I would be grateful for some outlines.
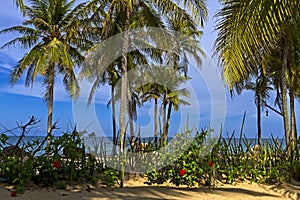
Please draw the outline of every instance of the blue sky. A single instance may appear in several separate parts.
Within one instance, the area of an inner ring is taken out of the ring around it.
[[[244,111],[246,110],[247,114],[244,132],[248,137],[256,137],[256,111],[254,103],[253,92],[246,91],[240,96],[236,96],[232,99],[228,94],[228,90],[226,89],[226,95],[222,95],[218,90],[210,89],[207,85],[212,80],[219,78],[221,69],[211,57],[213,48],[213,44],[217,34],[214,30],[214,20],[213,16],[219,8],[217,0],[208,0],[209,20],[204,29],[204,34],[201,41],[201,45],[206,52],[207,56],[204,60],[203,65],[212,69],[211,73],[216,73],[210,76],[201,79],[201,73],[205,75],[207,72],[199,72],[194,66],[190,71],[190,75],[196,75],[189,84],[194,94],[196,104],[193,104],[189,107],[183,107],[177,112],[173,112],[170,130],[170,134],[180,131],[188,115],[193,123],[193,105],[198,106],[200,113],[196,113],[200,121],[198,127],[208,126],[211,123],[212,107],[216,113],[223,110],[227,112],[223,124],[223,129],[225,133],[234,131],[239,132]],[[44,133],[46,128],[47,116],[47,105],[43,98],[44,87],[41,82],[36,81],[32,89],[24,87],[24,78],[19,81],[12,87],[9,83],[9,74],[12,68],[20,58],[24,55],[25,51],[17,47],[12,48],[0,50],[0,123],[8,128],[12,128],[16,126],[16,122],[21,122],[26,123],[29,118],[33,115],[41,121],[39,128],[40,133]],[[58,120],[58,125],[61,131],[70,130],[75,123],[73,119],[79,119],[80,123],[76,122],[79,129],[88,129],[89,132],[98,130],[96,127],[97,122],[106,135],[110,135],[111,131],[111,110],[105,105],[109,99],[109,88],[105,87],[99,88],[95,100],[95,106],[87,107],[84,101],[78,101],[74,103],[68,98],[59,78],[55,86],[54,121]],[[22,22],[21,14],[16,8],[12,0],[1,1],[0,14],[0,29],[2,29],[16,25],[20,25]],[[282,138],[283,134],[282,120],[281,117],[269,110],[269,116],[262,115],[262,133],[263,137],[269,137],[271,133]],[[141,126],[143,136],[151,136],[151,129],[153,129],[153,120],[152,116],[153,108],[151,104],[146,104],[143,108],[138,110],[139,117],[136,123],[136,127]],[[17,35],[12,34],[0,35],[0,46]],[[215,105],[211,102],[212,96],[217,100],[225,99],[225,106],[217,101]],[[82,89],[82,96],[88,93],[88,85]],[[297,115],[300,110],[299,103],[295,106]],[[85,117],[90,114],[95,116]]]

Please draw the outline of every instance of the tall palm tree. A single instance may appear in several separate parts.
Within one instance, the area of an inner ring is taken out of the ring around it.
[[[294,103],[297,98],[299,99],[299,75],[300,71],[299,66],[299,51],[296,49],[300,48],[299,42],[299,38],[294,38],[290,44],[289,48],[291,49],[289,52],[286,76],[286,88],[288,91],[289,98],[289,102],[286,100],[285,104],[289,104],[290,111],[289,120],[290,124],[289,128],[290,132],[290,140],[295,140],[296,137],[297,139],[296,118],[295,107]],[[282,47],[279,43],[277,48],[273,50],[268,61],[270,71],[267,73],[269,74],[275,89],[277,90],[277,94],[275,103],[278,105],[281,112],[280,114],[284,117],[283,104],[284,96],[282,86],[283,88],[282,77],[282,62],[281,57]]]
[[[285,0],[281,1],[263,0],[252,1],[250,0],[221,0],[222,5],[222,9],[217,13],[218,21],[217,27],[218,35],[215,45],[216,52],[219,56],[219,62],[223,65],[224,77],[229,86],[233,86],[234,82],[238,81],[249,74],[255,66],[260,66],[261,61],[264,56],[269,54],[271,50],[281,38],[286,24],[297,16],[299,16],[299,2],[296,0]],[[246,58],[251,62],[243,62]]]
[[[133,8],[133,7],[139,3],[143,3],[146,7],[148,5],[142,1],[127,0],[125,1],[112,1],[109,7],[108,14],[104,22],[105,25],[104,28],[111,23],[114,15],[119,12],[123,12],[125,17],[124,18],[124,22],[122,30],[125,34],[124,35],[122,49],[122,81],[120,105],[120,134],[121,148],[119,149],[124,149],[124,145],[123,140],[124,142],[125,128],[125,109],[126,105],[127,83],[127,55],[126,57],[128,47],[129,39],[128,31],[130,30],[130,20]],[[175,14],[179,18],[183,18],[190,19],[188,13],[182,9],[181,9],[179,5],[170,0],[162,1],[154,0],[150,2],[164,15],[170,15]],[[188,1],[183,1],[185,7],[193,8],[192,16],[193,16],[195,20],[199,21],[201,25],[202,25],[207,13],[205,5],[202,1]],[[123,150],[120,151],[123,153]]]
[[[129,31],[131,28],[131,20],[134,15],[134,11],[138,11],[143,7],[147,14],[152,14],[154,16],[158,14],[161,16],[176,16],[177,20],[182,20],[189,21],[193,20],[201,26],[202,26],[207,16],[207,12],[205,4],[205,1],[191,0],[174,1],[170,0],[152,0],[148,1],[140,0],[117,0],[109,1],[111,0],[103,1],[97,0],[93,0],[89,3],[97,5],[105,5],[104,8],[100,6],[102,8],[98,11],[102,13],[105,9],[106,15],[102,25],[104,35],[109,36],[109,34],[116,23],[117,22],[116,17],[122,15],[121,22],[122,25],[118,26],[118,30],[123,33],[123,37],[121,51],[121,72],[122,78],[120,105],[120,114],[119,118],[120,132],[120,154],[122,155],[126,152],[124,151],[125,125],[125,120],[126,106],[128,87],[127,75],[128,67],[127,53],[128,49],[129,41]],[[120,186],[123,187],[123,173],[122,173]],[[159,17],[154,18],[159,20]],[[142,23],[143,27],[146,26]],[[93,11],[97,13],[97,10]],[[139,19],[137,17],[137,22]]]
[[[72,98],[77,98],[79,91],[78,83],[74,73],[74,67],[78,64],[82,62],[84,58],[80,52],[82,45],[88,42],[85,38],[81,38],[78,27],[80,25],[79,14],[85,4],[80,4],[74,7],[73,1],[61,0],[29,0],[29,6],[25,5],[26,14],[26,18],[22,26],[16,26],[2,30],[0,33],[18,32],[22,35],[14,39],[3,45],[2,48],[18,44],[24,49],[28,49],[28,51],[13,70],[11,74],[11,83],[14,84],[27,70],[25,86],[32,86],[37,76],[42,76],[46,87],[45,98],[48,104],[48,119],[47,132],[49,138],[51,136],[52,126],[53,98],[54,90],[55,76],[59,74],[63,74],[63,82],[69,94]]]
[[[295,0],[271,1],[273,0],[259,0],[255,1],[247,0],[221,0],[223,7],[217,15],[219,19],[217,26],[218,36],[215,43],[216,55],[219,55],[219,62],[223,67],[223,75],[231,90],[236,82],[240,82],[250,74],[256,66],[260,66],[265,59],[278,44],[282,45],[281,52],[281,79],[282,107],[284,119],[284,126],[286,141],[288,145],[291,137],[289,123],[287,96],[287,81],[289,46],[291,43],[289,33],[295,33],[293,29],[299,29],[299,1]]]
[[[154,116],[154,143],[157,149],[158,145],[158,128],[159,124],[158,105],[158,101],[160,97],[160,93],[159,90],[160,84],[159,86],[158,82],[153,81],[152,83],[148,83],[138,88],[137,89],[140,94],[140,98],[143,104],[144,103],[150,101],[152,100],[150,99],[154,99],[154,113],[153,118]]]
[[[165,69],[161,76],[166,76],[164,80],[166,80],[163,85],[162,90],[160,91],[162,96],[163,118],[163,134],[162,143],[164,146],[167,142],[170,122],[171,113],[173,106],[175,111],[178,111],[179,107],[180,104],[187,105],[189,105],[189,103],[181,98],[182,97],[188,97],[190,96],[188,91],[186,88],[182,88],[183,84],[188,80],[188,77],[183,76],[185,77],[179,76],[177,75],[173,68],[168,71],[172,73],[168,73]],[[168,105],[168,109],[167,111],[167,107]]]
[[[136,88],[136,90],[140,95],[141,102],[144,103],[150,101],[154,99],[154,127],[154,141],[156,148],[158,147],[159,119],[158,106],[158,102],[159,100],[162,96],[163,86],[160,79],[161,71],[160,73],[161,68],[156,66],[152,66],[145,74],[145,72],[140,75],[145,78],[146,82]]]
[[[173,88],[167,95],[168,101],[168,109],[166,119],[166,123],[164,126],[164,132],[163,139],[164,143],[167,143],[168,135],[169,131],[170,121],[172,109],[173,107],[175,111],[178,111],[179,109],[179,105],[190,105],[189,102],[181,98],[182,97],[190,97],[190,95],[189,91],[185,88],[178,88],[179,85],[177,85],[177,88]]]
[[[269,86],[270,81],[269,83],[268,77],[262,74],[262,72],[258,72],[255,76],[254,78],[256,79],[255,82],[250,81],[246,81],[245,87],[247,90],[251,90],[254,91],[255,95],[255,103],[257,111],[257,131],[258,145],[261,145],[261,110],[264,105],[264,103],[269,96],[270,96],[269,91],[273,89]]]
[[[254,91],[254,102],[256,106],[257,114],[257,131],[258,145],[261,145],[261,115],[262,109],[263,107],[267,107],[281,115],[283,114],[274,108],[270,106],[266,103],[267,97],[268,99],[270,95],[269,91],[274,89],[270,87],[271,81],[270,72],[269,72],[265,75],[262,71],[262,67],[255,69],[249,76],[240,82],[236,82],[233,87],[231,91],[230,90],[231,97],[234,97],[235,91],[239,96],[246,88],[246,90],[250,90]]]

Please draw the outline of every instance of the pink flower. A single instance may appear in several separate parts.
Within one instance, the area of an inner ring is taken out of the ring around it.
[[[186,170],[182,169],[180,170],[179,171],[180,176],[184,176],[184,175],[186,172]]]
[[[61,164],[59,160],[53,162],[53,167],[57,169],[59,169],[61,166]]]
[[[209,160],[208,165],[211,167],[215,166],[214,165],[214,163],[210,161]]]

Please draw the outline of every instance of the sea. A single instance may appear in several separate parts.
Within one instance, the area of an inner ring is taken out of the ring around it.
[[[106,155],[110,155],[112,151],[113,147],[113,137],[82,137],[82,141],[85,146],[88,150],[93,152],[100,149],[105,152]],[[26,136],[20,141],[19,147],[24,148],[28,151],[30,151],[37,147],[41,145],[42,141],[44,141],[42,147],[46,147],[47,143],[44,136]],[[257,144],[257,138],[243,138],[241,141],[240,138],[220,138],[225,140],[228,145],[229,142],[232,147],[235,147],[241,144],[244,150]],[[268,145],[272,145],[277,147],[275,148],[285,148],[286,146],[284,138],[269,138],[269,139],[265,138],[261,140],[262,147]],[[8,138],[4,144],[1,140],[0,143],[0,150],[7,146],[16,145],[19,138],[18,136],[8,136]],[[153,137],[138,138],[140,139],[135,143],[142,143],[147,144],[151,143],[154,144],[155,138]],[[130,142],[129,137],[126,140],[126,148],[129,149],[130,147]],[[168,137],[168,143],[174,140],[174,137]],[[39,151],[36,155],[38,156],[44,154],[44,151]],[[30,147],[30,144],[34,144],[32,147]]]

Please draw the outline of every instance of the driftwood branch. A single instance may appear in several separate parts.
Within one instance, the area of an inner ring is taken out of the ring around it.
[[[15,145],[17,147],[19,147],[20,144],[24,137],[25,137],[26,131],[28,128],[37,124],[41,121],[39,120],[38,120],[33,116],[32,116],[29,121],[29,122],[24,125],[19,125],[18,121],[17,124],[18,128],[22,129],[21,130],[21,133],[17,142]]]

